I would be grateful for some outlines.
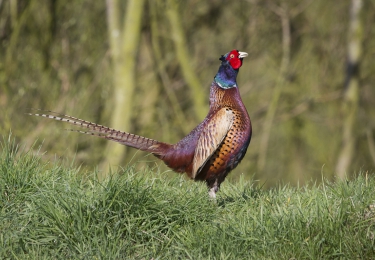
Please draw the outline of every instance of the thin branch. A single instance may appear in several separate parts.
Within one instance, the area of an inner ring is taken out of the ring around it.
[[[335,91],[320,97],[309,99],[300,103],[287,113],[286,113],[282,115],[278,118],[276,119],[277,123],[280,123],[291,119],[303,113],[309,109],[312,106],[317,103],[323,103],[328,102],[339,99],[342,95],[341,91]]]
[[[306,0],[300,3],[295,7],[290,10],[290,16],[293,17],[294,17],[301,13],[306,9],[307,9],[310,4],[313,4],[311,3],[315,0]]]

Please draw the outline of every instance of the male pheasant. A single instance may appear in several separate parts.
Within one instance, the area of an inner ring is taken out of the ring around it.
[[[210,92],[210,109],[205,119],[185,137],[176,144],[169,144],[144,137],[120,131],[70,116],[62,115],[57,116],[45,114],[33,114],[40,116],[65,122],[89,129],[81,132],[110,140],[151,153],[176,172],[185,173],[192,179],[207,182],[210,197],[215,198],[221,184],[231,170],[235,168],[244,157],[251,139],[252,129],[250,118],[240,96],[236,81],[237,75],[242,64],[243,58],[249,55],[236,49],[220,57],[221,65],[211,85]]]

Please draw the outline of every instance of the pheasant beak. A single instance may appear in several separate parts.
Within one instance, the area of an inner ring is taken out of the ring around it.
[[[240,52],[239,50],[239,58],[244,58],[248,56],[248,53],[244,52]]]

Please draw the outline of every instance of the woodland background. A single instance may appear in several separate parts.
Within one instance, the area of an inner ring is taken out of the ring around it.
[[[375,0],[351,0],[340,1],[311,0],[237,1],[212,0],[206,1],[148,0],[108,1],[77,0],[73,1],[51,0],[0,0],[0,134],[6,137],[10,132],[23,145],[37,149],[41,143],[45,159],[65,158],[87,168],[100,167],[104,173],[110,164],[124,166],[134,163],[139,167],[149,166],[167,169],[161,162],[149,155],[101,139],[65,131],[66,125],[26,115],[33,108],[55,111],[166,142],[175,143],[201,121],[207,113],[209,86],[220,64],[218,58],[232,49],[249,52],[237,78],[240,91],[253,123],[253,137],[244,161],[230,174],[230,179],[236,179],[242,174],[270,186],[281,181],[301,184],[312,179],[319,181],[322,174],[327,178],[350,176],[360,171],[373,172],[375,161],[375,91],[373,86],[375,82]]]

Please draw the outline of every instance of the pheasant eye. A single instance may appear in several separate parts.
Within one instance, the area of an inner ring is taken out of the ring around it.
[[[236,55],[232,54],[231,53],[230,58],[234,58],[235,56]]]

